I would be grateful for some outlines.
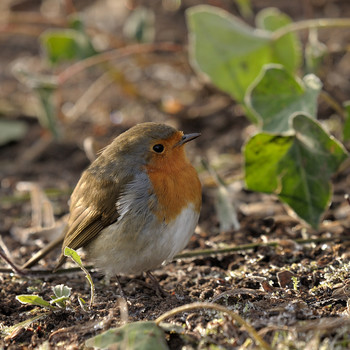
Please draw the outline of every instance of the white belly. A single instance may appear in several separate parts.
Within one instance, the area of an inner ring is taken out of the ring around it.
[[[133,220],[126,214],[122,218],[99,233],[98,239],[93,241],[86,247],[87,257],[99,269],[109,277],[120,274],[138,274],[158,267],[165,261],[171,259],[186,246],[193,233],[199,217],[199,213],[194,210],[193,204],[190,204],[187,208],[183,209],[179,216],[174,220],[168,224],[160,223],[154,215],[148,212],[147,218],[136,220],[133,216]],[[137,223],[139,222],[145,222],[142,228]]]

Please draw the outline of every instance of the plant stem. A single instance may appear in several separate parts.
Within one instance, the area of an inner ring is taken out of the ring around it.
[[[338,114],[342,119],[344,121],[346,117],[345,114],[344,110],[342,107],[335,98],[334,98],[327,92],[321,89],[320,96],[334,111],[338,113]]]
[[[203,302],[195,302],[195,303],[184,305],[173,309],[163,314],[154,321],[158,325],[167,318],[175,315],[181,312],[184,312],[196,309],[210,309],[228,314],[230,317],[244,327],[249,334],[262,349],[271,350],[271,347],[267,344],[253,327],[236,313],[237,312],[232,311],[221,305],[211,303]]]
[[[281,28],[272,33],[272,40],[276,41],[285,35],[293,32],[308,29],[314,28],[318,28],[323,29],[321,28],[342,27],[350,27],[350,18],[324,18],[322,19],[314,19],[301,21],[292,23]]]

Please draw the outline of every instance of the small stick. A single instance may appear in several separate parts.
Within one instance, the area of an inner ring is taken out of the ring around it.
[[[180,306],[169,311],[164,313],[155,320],[155,323],[158,325],[166,319],[175,315],[182,312],[185,312],[197,309],[210,309],[228,314],[230,317],[244,327],[249,334],[262,349],[268,350],[272,349],[263,339],[254,328],[254,327],[247,322],[237,313],[221,305],[212,303],[204,302],[196,302],[194,303]]]
[[[13,272],[21,276],[26,276],[26,273],[20,268],[9,258],[0,250],[0,256],[10,267],[12,272]]]
[[[228,253],[244,250],[248,250],[266,246],[270,246],[275,247],[281,244],[277,241],[272,241],[270,242],[264,242],[254,243],[239,245],[231,247],[214,249],[207,249],[191,251],[186,252],[176,255],[173,259],[178,259],[195,257],[200,256],[207,256]],[[323,237],[325,238],[305,239],[297,239],[292,241],[298,244],[321,243],[332,241],[335,239],[334,237]],[[350,236],[341,236],[336,238],[346,241],[350,239]]]

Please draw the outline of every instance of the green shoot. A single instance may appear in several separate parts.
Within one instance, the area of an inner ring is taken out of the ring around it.
[[[92,306],[94,298],[95,293],[95,289],[93,281],[91,276],[87,269],[83,266],[82,262],[80,257],[76,251],[68,247],[65,247],[64,251],[64,255],[67,257],[69,257],[82,269],[85,274],[86,279],[87,279],[90,285],[91,291],[90,303],[90,307]],[[81,302],[79,298],[79,300],[81,306]]]

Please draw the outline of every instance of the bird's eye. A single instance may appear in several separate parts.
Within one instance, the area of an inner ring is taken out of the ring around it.
[[[153,146],[153,150],[157,153],[162,153],[164,150],[164,146],[161,144],[157,144]]]

